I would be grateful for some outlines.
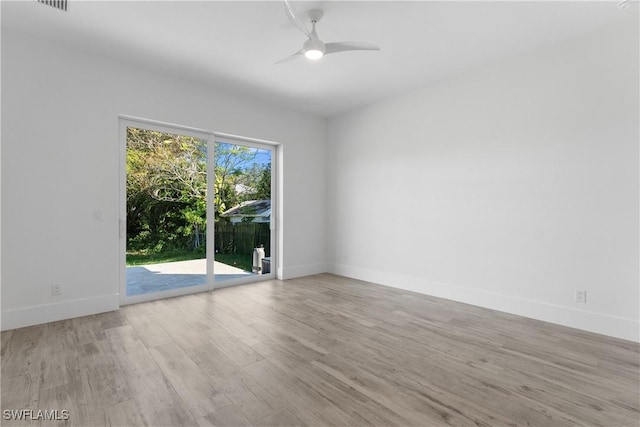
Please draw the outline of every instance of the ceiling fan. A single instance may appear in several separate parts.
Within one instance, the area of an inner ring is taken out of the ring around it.
[[[322,9],[312,9],[307,12],[312,28],[310,32],[305,24],[288,0],[284,0],[286,15],[299,30],[309,38],[304,42],[303,47],[292,55],[277,62],[276,64],[290,60],[302,55],[311,60],[317,60],[328,54],[347,51],[379,51],[380,49],[376,44],[364,42],[338,42],[324,43],[318,36],[316,32],[316,25],[324,15]]]

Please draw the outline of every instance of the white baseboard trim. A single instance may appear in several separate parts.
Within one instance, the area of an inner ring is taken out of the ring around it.
[[[327,269],[330,273],[387,286],[448,299],[534,319],[606,335],[631,341],[640,342],[640,321],[599,313],[501,294],[492,293],[471,288],[456,286],[409,276],[337,264],[329,264]]]
[[[283,268],[282,273],[281,279],[283,280],[306,276],[318,274],[327,272],[327,265],[323,263],[321,264],[313,264]]]
[[[1,324],[0,329],[4,331],[29,326],[94,314],[117,310],[119,309],[119,296],[116,294],[103,296],[78,299],[50,304],[5,310],[1,312]]]

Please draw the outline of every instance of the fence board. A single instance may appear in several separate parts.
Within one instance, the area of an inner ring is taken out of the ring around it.
[[[216,252],[231,254],[252,254],[254,248],[264,246],[266,257],[270,256],[270,234],[269,223],[238,223],[234,224],[226,222],[216,222],[214,227],[215,247]]]

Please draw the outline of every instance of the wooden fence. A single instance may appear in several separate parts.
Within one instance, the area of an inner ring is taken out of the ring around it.
[[[216,222],[214,231],[215,245],[215,252],[237,254],[252,254],[254,248],[264,246],[266,257],[270,256],[270,223],[238,223],[234,224],[225,222]]]

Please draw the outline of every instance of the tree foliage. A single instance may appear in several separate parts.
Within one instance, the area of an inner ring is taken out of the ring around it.
[[[128,250],[156,252],[179,249],[204,250],[204,238],[206,230],[207,192],[207,151],[206,142],[197,138],[128,127],[126,164],[127,172],[127,222]],[[269,199],[271,195],[271,166],[255,162],[257,150],[242,146],[218,143],[215,148],[216,157],[214,186],[215,190],[215,221],[225,221],[221,213],[245,200],[258,199]]]
[[[216,221],[227,221],[220,214],[244,201],[251,200],[265,200],[271,198],[271,163],[264,164],[255,162],[258,151],[249,147],[224,143],[216,143],[215,150],[216,163],[215,170],[216,177],[215,186]]]
[[[133,249],[142,249],[159,251],[192,245],[196,249],[200,247],[200,236],[206,225],[206,190],[207,186],[206,165],[206,143],[199,139],[187,136],[168,134],[155,131],[132,128],[127,128],[127,218],[129,242]]]

